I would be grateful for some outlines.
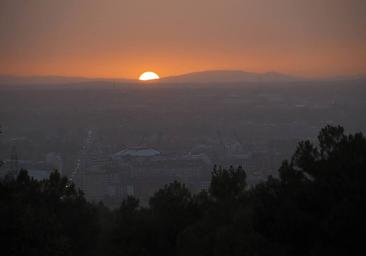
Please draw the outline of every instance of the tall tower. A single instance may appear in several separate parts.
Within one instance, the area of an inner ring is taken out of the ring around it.
[[[10,172],[14,174],[15,174],[19,171],[18,168],[18,156],[17,152],[16,145],[13,145],[11,152],[10,165]]]
[[[2,159],[0,159],[0,168],[4,163]],[[0,124],[0,136],[2,133],[2,127]]]

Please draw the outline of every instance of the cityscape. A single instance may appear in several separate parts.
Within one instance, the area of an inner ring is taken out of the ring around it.
[[[3,176],[10,170],[24,168],[36,179],[46,178],[52,170],[57,169],[83,190],[88,200],[97,202],[102,201],[112,207],[117,207],[122,199],[130,195],[137,196],[145,206],[150,196],[164,185],[176,180],[185,183],[192,191],[199,192],[202,188],[207,190],[213,166],[241,166],[248,172],[248,184],[254,185],[271,175],[275,177],[282,160],[288,158],[301,138],[316,139],[317,128],[327,124],[342,123],[350,131],[363,131],[366,121],[364,114],[366,108],[364,79],[331,81],[291,81],[283,83],[261,82],[249,82],[207,85],[203,84],[166,84],[141,88],[137,85],[112,82],[86,82],[73,85],[55,85],[46,89],[33,85],[1,87],[1,104],[0,108],[2,120],[1,151],[5,163],[0,169]]]

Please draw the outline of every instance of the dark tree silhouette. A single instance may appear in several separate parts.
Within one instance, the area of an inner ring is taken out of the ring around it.
[[[228,170],[221,167],[218,168],[215,166],[213,171],[211,180],[210,189],[209,188],[210,193],[214,198],[219,199],[225,200],[226,199],[235,198],[239,196],[245,192],[246,185],[246,174],[240,165],[236,170],[231,165]]]
[[[2,255],[219,255],[357,255],[364,250],[363,241],[366,230],[366,185],[366,138],[360,133],[346,135],[342,127],[325,126],[319,133],[318,142],[314,144],[309,141],[300,142],[291,159],[282,163],[278,178],[271,177],[253,187],[247,187],[246,174],[242,167],[214,168],[209,190],[193,195],[182,183],[174,182],[163,187],[152,196],[147,208],[140,207],[138,199],[131,197],[126,198],[118,209],[110,210],[102,204],[95,205],[87,202],[82,193],[56,171],[51,174],[48,180],[37,181],[29,177],[26,171],[21,170],[16,178],[5,178],[0,181],[0,208],[2,248]]]
[[[10,178],[1,181],[0,188],[0,217],[2,221],[1,230],[1,235],[3,246],[2,251],[3,255],[90,255],[93,249],[93,245],[96,241],[98,230],[97,216],[93,206],[85,201],[81,193],[77,192],[73,186],[67,186],[68,183],[66,178],[62,178],[57,171],[54,171],[47,180],[37,181],[29,177],[26,170],[21,170],[15,180]]]

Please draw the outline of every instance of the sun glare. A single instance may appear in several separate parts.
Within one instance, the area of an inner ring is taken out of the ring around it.
[[[144,73],[140,75],[139,79],[140,81],[144,81],[153,80],[160,79],[160,78],[156,73],[152,72],[148,71],[150,72],[144,72]]]

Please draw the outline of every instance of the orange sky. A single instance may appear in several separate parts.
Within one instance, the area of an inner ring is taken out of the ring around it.
[[[0,0],[0,74],[29,75],[59,75],[92,77],[137,78],[144,70],[151,70],[165,76],[210,69],[239,69],[256,72],[275,71],[304,76],[324,76],[366,73],[366,1],[362,0],[186,0],[62,0]]]

